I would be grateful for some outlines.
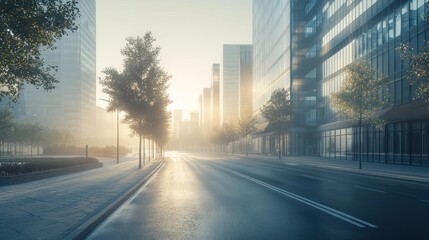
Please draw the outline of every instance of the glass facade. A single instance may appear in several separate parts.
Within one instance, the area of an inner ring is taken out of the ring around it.
[[[220,64],[213,64],[212,69],[212,74],[211,78],[212,82],[211,89],[211,119],[210,128],[213,129],[219,129],[220,127],[220,111],[219,107],[220,101]]]
[[[258,111],[269,99],[273,91],[279,88],[283,88],[290,89],[291,83],[291,74],[290,70],[291,60],[291,1],[287,0],[263,1],[257,0],[253,0],[252,15],[253,63],[253,110]]]
[[[96,75],[96,0],[79,1],[80,18],[77,21],[79,29],[64,36],[56,43],[57,49],[45,52],[44,57],[46,63],[52,65],[58,66],[58,72],[54,73],[59,82],[56,87],[52,92],[48,93],[30,86],[26,86],[19,101],[20,103],[14,110],[18,119],[25,121],[36,121],[48,126],[63,129],[68,129],[77,135],[84,136],[95,127]]]
[[[429,38],[429,32],[425,22],[425,4],[429,0],[362,0],[352,1],[348,0],[268,1],[253,0],[253,33],[254,41],[266,38],[266,28],[271,32],[291,31],[291,39],[283,43],[293,43],[292,53],[288,62],[291,70],[290,83],[279,86],[285,88],[292,86],[291,93],[296,109],[294,126],[287,135],[289,143],[283,153],[314,155],[344,159],[355,159],[359,142],[361,142],[364,154],[364,160],[403,164],[428,165],[428,150],[427,121],[429,114],[426,105],[413,99],[415,89],[407,82],[406,73],[397,49],[400,43],[408,44],[417,51],[421,50]],[[386,126],[380,128],[366,127],[359,141],[357,131],[349,122],[338,119],[330,104],[331,95],[340,90],[345,77],[343,70],[345,66],[359,59],[367,59],[378,73],[390,77],[387,85],[389,105],[381,116],[386,122]],[[287,28],[278,24],[272,26],[269,21],[260,19],[274,19],[278,17],[277,8],[284,3],[293,11],[284,10],[291,24]],[[274,53],[270,52],[257,59],[257,45],[255,41],[255,69],[262,69],[261,65],[267,59],[278,56],[282,51],[273,49]],[[254,88],[254,92],[271,92],[278,87],[260,86],[261,90]],[[269,41],[265,45],[262,41],[258,49],[271,49]],[[260,74],[255,74],[254,82],[264,82]],[[276,77],[269,77],[271,82],[275,82]],[[265,146],[260,142],[264,139],[258,139],[259,145]],[[281,28],[273,31],[272,28]]]
[[[240,116],[240,112],[245,109],[251,109],[251,101],[252,97],[251,93],[252,79],[252,45],[243,45],[227,44],[223,46],[223,78],[220,85],[221,103],[220,113],[222,124],[225,123],[235,122]]]

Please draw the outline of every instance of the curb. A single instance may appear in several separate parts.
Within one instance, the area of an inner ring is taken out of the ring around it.
[[[94,215],[92,216],[83,223],[79,225],[72,231],[62,239],[68,240],[83,239],[93,230],[104,220],[124,203],[128,199],[135,193],[161,169],[165,162],[165,158],[163,158],[159,164],[145,177],[136,184],[132,186],[117,198],[104,207]]]

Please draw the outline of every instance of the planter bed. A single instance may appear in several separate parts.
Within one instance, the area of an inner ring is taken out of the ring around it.
[[[72,173],[100,167],[104,164],[98,162],[98,160],[94,158],[88,158],[81,157],[77,158],[28,158],[6,159],[0,159],[0,186],[20,183],[32,181],[50,177],[52,177]]]

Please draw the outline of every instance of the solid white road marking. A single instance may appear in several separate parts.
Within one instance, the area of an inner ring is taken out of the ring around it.
[[[367,190],[376,192],[385,193],[387,192],[384,191],[375,189],[359,186],[353,186],[353,187]]]
[[[251,177],[226,168],[221,166],[217,165],[218,167],[223,169],[236,175],[251,181],[265,187],[270,189],[283,195],[291,198],[308,205],[336,217],[352,224],[358,227],[368,227],[377,228],[377,226],[365,221],[352,216],[327,206],[319,203],[298,195],[279,188]]]
[[[297,166],[299,164],[293,163],[285,163],[286,165]]]

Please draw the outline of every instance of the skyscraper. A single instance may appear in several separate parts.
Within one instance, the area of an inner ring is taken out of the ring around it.
[[[241,111],[252,111],[251,101],[252,101],[252,57],[252,45],[239,45],[227,44],[223,46],[223,78],[220,85],[221,103],[220,113],[222,124],[236,121],[239,119]]]
[[[201,108],[200,112],[201,116],[200,115],[201,122],[200,126],[201,128],[201,132],[203,137],[207,137],[210,132],[211,109],[211,89],[209,88],[204,88],[203,91],[201,101]]]
[[[47,51],[44,55],[45,62],[49,64],[58,66],[58,72],[54,74],[59,81],[56,87],[52,92],[48,93],[42,90],[38,90],[31,86],[26,86],[19,101],[20,103],[14,110],[19,120],[28,121],[39,122],[47,126],[62,129],[68,129],[77,135],[81,135],[90,134],[89,131],[93,130],[95,122],[96,78],[96,0],[87,0],[85,1],[79,1],[78,5],[80,12],[80,17],[76,20],[79,27],[77,31],[70,32],[54,44],[58,47],[52,51]]]
[[[397,49],[400,43],[410,44],[418,53],[429,39],[429,30],[425,23],[425,4],[428,0],[360,0],[356,1],[342,0],[310,0],[306,1],[294,0],[261,1],[253,0],[254,90],[254,109],[257,109],[268,100],[271,93],[278,88],[285,88],[290,90],[295,109],[293,125],[285,136],[288,141],[282,148],[284,153],[316,155],[342,159],[355,159],[357,154],[358,132],[351,122],[338,118],[330,103],[332,94],[339,91],[345,78],[344,67],[357,60],[362,59],[369,61],[379,74],[383,74],[389,77],[389,104],[379,117],[387,122],[383,128],[366,127],[361,139],[365,161],[418,165],[429,165],[429,141],[428,126],[429,112],[421,109],[427,108],[427,104],[414,98],[414,90],[406,78],[407,74]],[[271,153],[277,149],[275,136],[268,134],[257,138],[261,152]]]
[[[213,129],[218,129],[220,126],[220,64],[213,64],[212,68],[211,85],[211,117],[210,128]]]

